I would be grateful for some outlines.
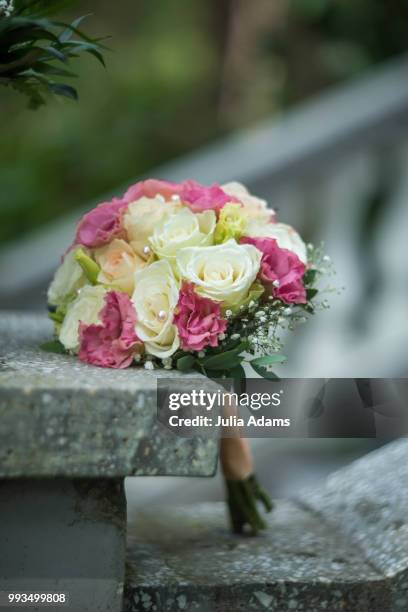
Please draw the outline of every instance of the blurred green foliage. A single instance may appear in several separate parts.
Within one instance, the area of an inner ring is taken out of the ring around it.
[[[41,224],[78,206],[83,206],[133,180],[153,167],[209,141],[231,129],[245,125],[270,111],[300,100],[330,84],[357,74],[371,65],[404,51],[407,45],[408,25],[406,0],[393,0],[391,4],[378,0],[281,0],[278,19],[265,24],[259,35],[245,83],[250,80],[257,97],[252,96],[250,112],[242,111],[239,95],[234,97],[231,111],[234,121],[228,121],[229,106],[220,113],[220,101],[228,79],[239,82],[239,73],[225,71],[226,42],[230,35],[228,15],[232,16],[236,6],[235,0],[123,0],[118,4],[101,0],[80,3],[80,13],[95,13],[89,23],[92,36],[110,35],[109,47],[113,50],[106,55],[107,71],[101,70],[85,57],[78,65],[80,99],[78,104],[70,101],[55,101],[34,113],[26,109],[24,100],[9,91],[0,91],[1,133],[0,162],[0,241],[13,239]],[[258,67],[264,61],[267,68],[266,78],[277,85],[270,89],[257,85]],[[76,5],[62,16],[67,20],[79,13]],[[247,27],[244,19],[241,28]]]

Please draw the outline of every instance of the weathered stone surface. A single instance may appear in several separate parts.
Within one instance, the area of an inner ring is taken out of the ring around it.
[[[147,611],[168,612],[185,610],[199,612],[256,611],[297,612],[381,612],[388,609],[389,598],[384,579],[363,557],[357,547],[350,547],[347,539],[312,514],[289,502],[279,502],[275,510],[268,518],[269,528],[263,535],[253,538],[232,535],[228,528],[224,504],[206,504],[155,511],[139,516],[134,525],[129,526],[128,545],[125,612]]]
[[[0,591],[46,593],[65,593],[68,599],[67,605],[60,608],[80,612],[121,612],[122,605],[125,559],[126,505],[123,481],[111,479],[86,480],[52,479],[0,480]],[[60,609],[59,605],[51,609]]]
[[[169,612],[184,610],[203,612],[220,612],[246,610],[280,612],[407,612],[408,606],[408,439],[402,439],[371,453],[330,477],[327,482],[311,490],[307,490],[292,502],[278,502],[275,510],[268,517],[268,531],[255,538],[241,538],[228,533],[224,504],[208,504],[154,511],[140,517],[130,527],[128,541],[128,566],[126,586],[126,612],[146,611]]]
[[[191,380],[197,381],[198,375],[192,376],[164,370],[151,372],[140,368],[113,370],[94,367],[81,363],[74,357],[43,352],[39,347],[41,343],[52,338],[52,326],[45,316],[3,314],[0,320],[0,478],[55,476],[78,477],[120,477],[132,475],[176,475],[209,476],[215,472],[218,452],[218,441],[214,439],[187,439],[176,436],[156,420],[156,384],[158,378],[171,378],[178,381],[179,391],[187,390]],[[214,388],[214,383],[202,377],[203,388]]]
[[[408,438],[403,438],[371,453],[330,477],[324,487],[305,492],[300,499],[303,505],[319,515],[323,521],[342,531],[354,544],[360,548],[370,564],[380,573],[386,577],[392,591],[393,610],[403,612],[408,611]]]

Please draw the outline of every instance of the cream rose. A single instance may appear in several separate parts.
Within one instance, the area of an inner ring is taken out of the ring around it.
[[[266,201],[250,194],[246,187],[242,184],[238,182],[231,182],[221,186],[223,191],[229,195],[234,196],[239,199],[249,220],[254,219],[261,223],[269,223],[275,213],[273,209],[269,208]]]
[[[104,305],[104,298],[107,291],[102,285],[92,286],[88,285],[79,290],[79,294],[75,300],[69,303],[63,323],[62,323],[59,335],[59,339],[66,349],[75,352],[79,350],[79,323],[92,324],[100,322],[98,316],[100,311]]]
[[[181,277],[195,284],[197,292],[204,296],[227,305],[237,305],[247,297],[248,292],[258,273],[262,254],[253,245],[239,245],[233,239],[217,246],[207,247],[188,247],[183,249],[178,253],[176,258],[178,270]]]
[[[213,238],[216,222],[216,216],[213,210],[209,210],[201,213],[195,214],[188,208],[183,208],[174,214],[166,215],[157,225],[150,240],[150,244],[152,249],[157,256],[161,258],[167,258],[173,261],[177,253],[181,248],[189,246],[208,246],[213,244]]]
[[[132,294],[134,287],[134,280],[135,272],[146,265],[146,261],[139,256],[123,239],[115,239],[107,245],[95,250],[95,259],[101,270],[98,275],[98,282],[111,285],[115,288],[126,292]]]
[[[132,297],[132,301],[136,310],[137,320],[135,328],[138,337],[144,342],[147,353],[163,358],[171,356],[179,346],[179,339],[176,326],[172,322],[179,295],[179,286],[168,260],[160,260],[148,266],[135,275],[135,290]]]
[[[123,224],[127,234],[128,241],[135,252],[143,259],[148,260],[150,255],[148,248],[150,250],[149,239],[153,234],[155,228],[160,221],[169,214],[173,213],[181,207],[181,204],[176,202],[167,202],[159,196],[152,198],[143,197],[134,202],[130,203],[126,212],[123,217]]]
[[[62,263],[57,270],[49,287],[47,295],[48,303],[53,305],[58,306],[64,303],[66,299],[87,282],[86,278],[81,267],[75,259],[76,252],[81,248],[85,253],[89,253],[87,249],[83,247],[75,247],[68,252],[65,256]]]
[[[276,239],[278,246],[291,251],[295,253],[303,263],[307,263],[307,250],[305,244],[297,232],[289,225],[282,223],[273,223],[263,224],[253,221],[248,223],[245,235],[252,237],[268,237]]]

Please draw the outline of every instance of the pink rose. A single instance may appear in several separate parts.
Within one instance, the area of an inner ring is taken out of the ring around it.
[[[162,195],[167,200],[171,199],[171,196],[179,193],[181,185],[170,181],[154,179],[150,179],[143,181],[141,181],[129,187],[124,196],[124,200],[128,203],[136,201],[142,197],[153,198],[158,195]]]
[[[229,195],[223,191],[219,185],[215,184],[209,187],[204,186],[192,180],[187,180],[182,183],[179,194],[183,203],[187,204],[194,213],[198,213],[207,210],[214,210],[217,214],[223,208],[226,203],[231,202],[239,202],[239,200],[234,196]]]
[[[273,296],[287,303],[306,303],[306,292],[302,280],[306,268],[296,254],[291,251],[279,247],[276,240],[271,238],[257,238],[243,237],[239,242],[254,245],[257,249],[263,253],[258,277],[268,288]]]
[[[202,297],[195,293],[193,285],[186,282],[184,282],[180,291],[179,299],[173,321],[178,330],[182,348],[185,350],[199,351],[208,345],[214,347],[218,346],[218,336],[224,332],[227,326],[227,321],[221,318],[221,312],[220,305],[207,298]]]
[[[128,205],[123,199],[113,198],[112,202],[105,202],[100,204],[82,217],[77,227],[75,243],[79,244],[92,248],[102,246],[107,243],[114,237],[119,237],[122,232],[121,218],[123,209]]]
[[[81,361],[102,367],[123,368],[130,366],[136,353],[142,352],[143,344],[135,332],[136,314],[129,296],[123,292],[109,291],[105,297],[105,305],[99,313],[101,324],[93,324],[87,325],[81,322],[79,328],[80,347],[78,356]]]

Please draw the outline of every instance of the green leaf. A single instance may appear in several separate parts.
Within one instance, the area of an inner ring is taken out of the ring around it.
[[[286,361],[286,357],[282,355],[276,354],[268,355],[251,360],[250,363],[255,372],[264,378],[269,379],[278,379],[278,377],[272,372],[267,369],[269,365],[282,363]]]
[[[219,370],[214,370],[206,369],[205,367],[204,372],[207,377],[211,379],[219,379],[225,376],[227,376],[227,371]]]
[[[239,305],[227,307],[223,308],[224,311],[228,309],[232,311],[234,315],[238,314],[242,305],[245,309],[251,301],[257,302],[263,294],[265,289],[260,282],[255,281],[250,288],[247,298]]]
[[[242,363],[229,371],[229,375],[231,378],[238,379],[246,379],[246,376],[245,371],[242,365]]]
[[[314,315],[315,311],[312,305],[305,303],[307,304],[301,304],[301,306],[307,313],[312,315],[313,313]]]
[[[280,363],[284,363],[287,359],[284,355],[274,354],[272,355],[268,355],[256,358],[250,361],[251,365],[257,365],[255,366],[265,367],[274,364]]]
[[[47,86],[49,86],[49,80],[46,76],[35,70],[30,68],[26,70],[21,73],[21,76],[34,79]]]
[[[241,394],[246,392],[246,373],[242,365],[242,363],[231,370],[227,373],[227,377],[233,379],[233,388],[234,392]]]
[[[220,346],[213,348],[215,349],[211,349],[211,355],[213,355],[228,351],[229,351],[238,347],[243,341],[239,338],[233,339],[229,338],[228,340],[221,342],[223,343],[218,345]],[[241,349],[244,350],[247,348],[247,343],[245,343],[245,347]]]
[[[267,370],[266,367],[257,365],[252,362],[250,362],[251,365],[255,372],[264,378],[268,379],[272,379],[279,380],[278,376],[272,372]]]
[[[215,355],[206,359],[202,364],[205,369],[216,370],[230,370],[240,365],[243,359],[243,356],[239,356],[231,351],[223,354]]]
[[[44,51],[48,53],[50,55],[55,59],[59,60],[64,63],[68,62],[67,61],[67,58],[65,54],[54,46],[46,46],[48,47],[44,47]]]
[[[80,41],[67,41],[60,46],[65,49],[68,47],[78,52],[84,52],[88,53],[92,55],[105,67],[105,62],[102,54],[99,49],[101,48],[97,44]],[[71,57],[73,55],[70,53]]]
[[[216,370],[230,370],[241,364],[243,357],[240,353],[247,349],[247,342],[241,342],[233,349],[209,356],[200,361],[200,363],[205,369]]]
[[[86,254],[82,248],[79,248],[76,252],[74,257],[75,259],[81,267],[85,275],[89,281],[93,285],[97,283],[97,279],[100,271],[100,268],[96,262],[90,257]]]
[[[49,88],[52,93],[62,96],[67,97],[76,101],[78,100],[78,94],[74,88],[65,84],[57,83],[50,83]]]
[[[194,364],[196,360],[194,356],[188,354],[184,356],[179,358],[176,363],[177,367],[178,370],[183,371],[187,371],[192,369]]]
[[[78,33],[77,30],[78,27],[84,19],[90,16],[92,14],[87,14],[79,17],[66,27],[66,28],[59,37],[59,40],[62,42],[69,40],[72,36],[74,32]]]
[[[29,21],[26,25],[22,24],[20,28],[15,24],[13,20],[14,27],[2,35],[1,40],[1,44],[2,48],[12,47],[14,45],[18,45],[31,43],[36,40],[48,40],[58,44],[58,38],[53,32],[45,27],[38,21]]]
[[[59,340],[51,340],[53,341],[48,341],[42,344],[41,344],[39,348],[44,351],[59,354],[66,354],[66,351],[67,352],[62,344]]]
[[[305,285],[310,285],[315,281],[317,274],[317,270],[315,269],[310,269],[306,271],[303,277],[303,281]]]
[[[74,73],[64,68],[58,67],[54,65],[49,64],[45,62],[35,62],[35,71],[44,74],[49,74],[55,76],[70,77],[68,78],[77,77]]]
[[[55,323],[60,324],[63,322],[64,316],[62,313],[57,311],[55,312],[49,312],[48,315],[49,319],[50,319],[55,322]]]
[[[311,300],[317,295],[318,291],[317,289],[311,288],[306,290],[306,298],[308,301]]]

